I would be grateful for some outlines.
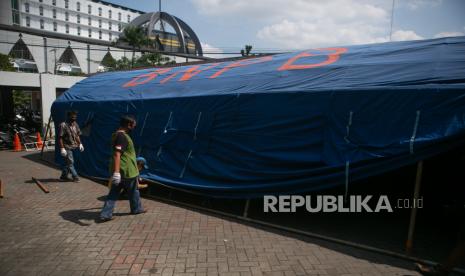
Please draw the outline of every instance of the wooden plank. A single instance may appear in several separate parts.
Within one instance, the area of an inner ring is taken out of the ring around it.
[[[32,179],[37,185],[44,193],[49,193],[49,190],[37,179],[33,177],[32,178]]]

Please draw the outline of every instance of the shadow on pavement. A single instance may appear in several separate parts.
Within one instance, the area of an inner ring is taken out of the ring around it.
[[[41,152],[32,152],[29,154],[23,155],[22,158],[24,158],[34,162],[39,163],[48,167],[55,168],[59,168],[59,165],[55,163],[54,158],[54,151],[44,151],[42,155]]]
[[[38,181],[45,183],[63,182],[64,181],[62,181],[58,178],[37,178]],[[32,179],[30,180],[25,181],[25,183],[35,183],[35,181],[33,181]]]
[[[65,220],[69,221],[81,226],[89,226],[91,225],[90,220],[94,223],[101,223],[100,219],[100,212],[101,208],[99,206],[95,208],[81,209],[64,211],[59,213],[61,217]],[[125,216],[132,215],[132,214],[128,212],[126,213],[113,213],[114,218],[115,217],[120,216]]]
[[[72,222],[81,226],[88,226],[92,223],[84,222],[81,220],[88,221],[92,221],[97,222],[99,218],[100,210],[102,208],[90,208],[88,209],[69,210],[61,212],[60,211],[60,216],[65,220]]]

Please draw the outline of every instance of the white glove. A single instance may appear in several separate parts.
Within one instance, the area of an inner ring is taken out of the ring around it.
[[[82,153],[84,151],[84,147],[81,143],[79,146],[79,149]]]
[[[121,183],[121,174],[116,172],[114,172],[112,176],[111,183],[112,181],[112,183],[117,185]]]
[[[66,152],[65,148],[61,148],[60,151],[61,156],[66,157],[67,155],[67,150]]]

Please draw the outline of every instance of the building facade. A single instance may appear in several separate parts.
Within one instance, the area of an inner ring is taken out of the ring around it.
[[[74,36],[103,40],[112,41],[118,38],[123,28],[135,18],[136,18],[144,12],[102,1],[90,0],[1,0],[2,4],[1,8],[5,14],[0,19],[0,24],[10,25],[14,25],[41,30]]]
[[[9,56],[17,72],[6,72],[0,71],[0,121],[14,117],[13,100],[13,91],[19,90],[28,91],[34,96],[35,102],[41,101],[30,108],[41,113],[43,126],[47,124],[50,114],[50,107],[57,96],[74,83],[84,78],[85,75],[107,70],[103,61],[109,57],[116,61],[126,57],[129,61],[133,56],[132,47],[115,42],[120,37],[125,26],[138,18],[147,14],[136,10],[102,1],[92,0],[0,0],[0,53]],[[180,63],[203,59],[189,51],[165,51],[156,48],[171,60]],[[190,46],[189,33],[186,32],[185,45]],[[135,57],[141,56],[142,52],[135,52]],[[25,84],[31,80],[36,80],[32,83]],[[172,38],[169,43],[174,43]]]

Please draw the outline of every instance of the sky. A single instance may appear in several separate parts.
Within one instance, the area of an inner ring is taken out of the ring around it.
[[[286,52],[319,47],[340,46],[407,40],[427,39],[448,36],[465,35],[465,0],[459,0],[286,0],[162,0],[161,9],[183,20],[192,28],[199,38],[206,56],[223,57],[228,53],[237,53],[247,45],[253,45],[252,52]],[[147,12],[159,11],[159,0],[107,0],[107,1]]]

